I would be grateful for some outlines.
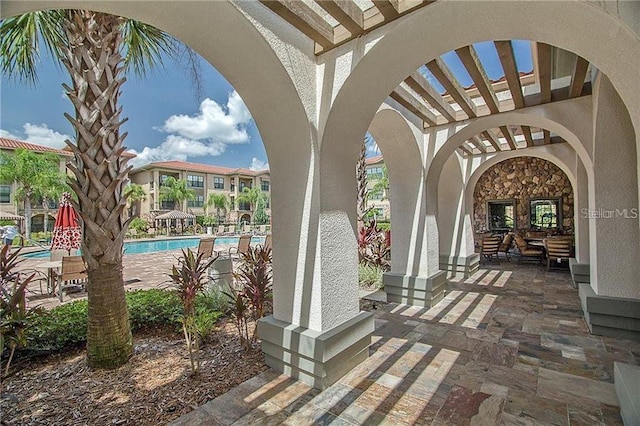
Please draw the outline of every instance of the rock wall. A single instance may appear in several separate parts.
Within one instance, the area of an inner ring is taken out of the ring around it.
[[[474,226],[476,230],[487,229],[487,200],[516,199],[516,206],[517,220],[516,225],[517,229],[529,229],[529,199],[534,198],[553,198],[562,197],[562,225],[565,230],[569,229],[573,230],[574,218],[574,197],[570,181],[564,172],[554,164],[546,160],[533,157],[519,157],[506,160],[495,165],[486,171],[478,180],[474,193]]]

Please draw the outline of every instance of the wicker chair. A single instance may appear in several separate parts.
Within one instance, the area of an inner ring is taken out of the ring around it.
[[[543,240],[547,253],[547,272],[552,268],[559,268],[566,269],[568,266],[569,260],[573,255],[572,241],[567,239],[557,239],[551,238]]]
[[[515,243],[520,253],[520,257],[519,261],[526,259],[536,260],[539,263],[541,263],[544,257],[544,253],[542,249],[535,248],[528,245],[526,241],[523,237],[519,235],[514,236]]]
[[[502,241],[501,237],[497,236],[486,236],[482,241],[481,253],[481,257],[487,260],[491,260],[495,255],[495,259],[499,261],[498,253],[500,245]]]

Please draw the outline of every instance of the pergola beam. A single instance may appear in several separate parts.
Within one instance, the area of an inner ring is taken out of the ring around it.
[[[399,9],[398,0],[372,0],[373,3],[386,20],[394,19],[399,16]]]
[[[434,60],[426,64],[426,66],[434,76],[457,103],[470,119],[477,117],[476,106],[461,86],[443,61],[439,58],[435,58]]]
[[[499,103],[491,83],[477,54],[472,44],[458,49],[456,49],[456,53],[467,70],[492,114],[499,113]]]
[[[488,129],[484,131],[483,130],[482,135],[489,141],[496,151],[501,151],[501,149],[499,141],[497,135],[490,129]]]
[[[311,8],[302,1],[290,0],[260,0],[260,2],[287,21],[314,41],[324,48],[329,48],[334,46],[334,29],[329,23]]]
[[[493,41],[504,71],[508,86],[516,109],[520,109],[525,107],[520,76],[518,71],[513,48],[511,41]]]
[[[466,148],[464,144],[462,144],[459,148],[460,150],[469,155],[473,155],[472,151]]]
[[[531,147],[535,144],[534,143],[530,127],[528,126],[521,126],[522,132],[525,138],[527,147]]]
[[[486,148],[483,142],[476,136],[472,136],[468,141],[482,153],[487,153]]]
[[[354,35],[362,32],[364,28],[364,13],[354,2],[347,0],[316,0],[314,1],[327,12],[350,32]]]
[[[579,97],[582,92],[587,71],[589,62],[580,56],[576,55],[576,60],[572,74],[571,82],[569,90],[569,98]]]
[[[437,122],[436,116],[412,94],[401,86],[398,86],[389,96],[430,126],[435,126]]]
[[[437,110],[450,122],[456,121],[456,112],[431,85],[422,74],[415,70],[405,81],[406,84],[413,89],[416,93],[424,98],[433,108]]]
[[[541,98],[541,103],[547,103],[551,102],[551,46],[545,43],[536,42],[538,78],[540,86]]]
[[[516,150],[517,148],[515,137],[509,127],[505,125],[506,126],[500,126],[500,129],[503,136],[506,140],[511,150]]]
[[[551,140],[550,131],[548,130],[543,130],[543,140],[544,145],[548,145],[551,144]]]

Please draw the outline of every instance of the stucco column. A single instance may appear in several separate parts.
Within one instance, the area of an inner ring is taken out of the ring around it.
[[[640,339],[640,230],[639,226],[635,136],[627,110],[607,77],[600,73],[594,85],[593,185],[589,198],[590,252],[591,256],[590,271],[590,284],[579,284],[579,291],[586,322],[594,334]]]
[[[320,163],[315,157],[308,164],[308,172],[304,179],[277,179],[278,187],[274,184],[273,204],[281,202],[280,195],[286,195],[287,202],[296,208],[300,216],[286,223],[274,215],[274,241],[279,240],[274,247],[274,255],[282,256],[275,251],[285,247],[291,257],[279,265],[281,275],[295,279],[274,283],[274,314],[259,321],[258,330],[267,365],[320,389],[329,386],[366,358],[374,327],[372,314],[359,311],[357,246],[355,228],[355,162],[347,170],[334,169],[326,180],[334,180],[336,185],[322,186]],[[304,188],[303,197],[295,197],[294,188]],[[327,163],[338,163],[330,158]]]
[[[445,164],[442,171],[438,188],[438,208],[437,212],[439,236],[440,260],[440,268],[446,271],[449,277],[461,274],[467,277],[477,271],[479,264],[479,255],[475,252],[472,222],[473,208],[473,201],[466,198],[473,195],[473,188],[467,191],[466,184],[471,173],[469,161],[463,161],[457,154],[453,154]],[[468,169],[462,169],[467,165]]]
[[[577,183],[574,189],[574,200],[575,254],[576,261],[580,264],[590,264],[589,229],[589,222],[588,207],[589,209],[588,188],[589,184],[587,174],[584,165],[578,160],[577,169]]]

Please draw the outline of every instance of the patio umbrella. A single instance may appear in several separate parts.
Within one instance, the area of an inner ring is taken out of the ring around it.
[[[77,214],[70,202],[70,194],[65,192],[59,205],[58,211],[53,230],[53,235],[52,239],[51,250],[66,250],[69,252],[72,250],[79,249],[81,244],[81,228],[79,224],[79,219]]]

